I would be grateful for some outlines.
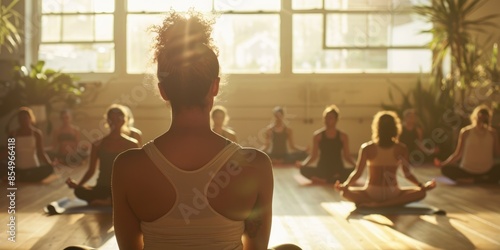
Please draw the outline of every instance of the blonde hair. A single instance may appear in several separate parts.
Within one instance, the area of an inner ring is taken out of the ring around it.
[[[18,110],[18,116],[24,114],[29,116],[31,124],[34,125],[36,124],[36,118],[32,110],[33,109],[31,109],[27,107],[20,107]]]
[[[483,104],[476,107],[473,111],[470,116],[470,120],[473,126],[477,126],[477,122],[478,114],[481,113],[485,112],[489,114],[488,127],[490,123],[491,125],[492,111],[488,106],[487,106]]]
[[[108,120],[110,115],[113,111],[119,111],[124,117],[124,124],[120,127],[121,132],[127,135],[130,135],[131,132],[129,127],[127,123],[129,118],[128,119],[128,114],[127,109],[124,105],[116,104],[112,104],[107,110],[105,114],[105,119]],[[108,122],[106,126],[109,128],[109,124]]]
[[[229,117],[227,113],[227,109],[223,106],[219,105],[217,105],[213,107],[210,115],[213,121],[213,119],[215,115],[215,113],[220,112],[224,114],[224,118],[223,125],[226,126],[229,120]]]
[[[389,146],[393,143],[397,143],[402,130],[401,122],[399,118],[395,112],[391,111],[380,111],[375,114],[371,127],[372,127],[372,141],[382,146]]]
[[[336,114],[335,115],[335,116],[338,120],[340,113],[340,112],[337,106],[333,104],[328,106],[324,109],[323,114],[323,118],[330,113]]]

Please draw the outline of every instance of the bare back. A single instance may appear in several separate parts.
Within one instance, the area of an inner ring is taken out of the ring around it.
[[[248,218],[256,201],[259,192],[260,174],[269,164],[267,156],[259,151],[252,149],[241,149],[230,158],[231,163],[225,165],[233,167],[237,164],[241,171],[234,175],[230,175],[228,180],[222,178],[228,170],[223,167],[215,176],[212,183],[221,187],[217,195],[212,198],[208,198],[208,202],[213,209],[228,219],[241,221]],[[173,208],[176,198],[176,192],[173,185],[158,169],[142,149],[128,151],[124,157],[130,160],[126,167],[126,174],[134,182],[127,191],[127,197],[132,210],[141,221],[151,222],[161,217]],[[195,171],[209,162],[226,146],[228,141],[216,135],[210,135],[203,138],[187,138],[180,140],[174,136],[165,135],[156,139],[154,143],[165,158],[178,168],[185,171]]]
[[[364,148],[367,152],[368,158],[367,160],[369,168],[369,185],[382,186],[397,186],[396,172],[401,163],[400,158],[403,153],[402,146],[399,144],[395,144],[388,148],[384,148],[379,146],[378,144],[373,143]]]

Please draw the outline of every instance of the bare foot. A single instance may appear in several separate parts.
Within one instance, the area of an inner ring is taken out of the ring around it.
[[[433,178],[431,181],[427,181],[424,185],[424,190],[426,190],[426,191],[434,189],[436,186],[436,182]]]

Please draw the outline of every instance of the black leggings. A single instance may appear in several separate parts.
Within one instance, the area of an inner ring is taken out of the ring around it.
[[[41,181],[53,173],[54,173],[52,166],[48,165],[42,165],[42,166],[26,169],[22,169],[16,168],[16,179],[20,181],[31,182],[37,182]]]
[[[300,173],[305,177],[309,179],[315,177],[326,180],[329,183],[335,183],[338,179],[338,181],[343,182],[345,181],[353,170],[354,169],[338,168],[333,171],[327,169],[326,172],[324,169],[316,167],[303,167],[300,169]]]
[[[475,183],[498,183],[500,180],[500,164],[495,164],[488,172],[481,174],[476,174],[468,172],[456,165],[447,165],[442,167],[441,171],[443,175],[453,180],[469,178],[473,178]]]
[[[94,187],[77,187],[74,192],[76,197],[80,199],[84,200],[90,203],[95,200],[102,199],[106,199],[111,197],[111,188],[109,187],[96,186]]]

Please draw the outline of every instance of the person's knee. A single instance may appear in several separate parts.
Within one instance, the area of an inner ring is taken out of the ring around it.
[[[300,174],[304,176],[309,178],[311,174],[310,173],[306,167],[302,167],[304,168],[300,168]]]
[[[449,166],[445,166],[441,168],[441,174],[445,176],[450,177],[452,176],[452,172],[453,172],[450,168]]]
[[[74,195],[78,198],[83,200],[87,200],[87,195],[88,197],[87,192],[89,191],[82,187],[78,187],[74,189]]]
[[[271,248],[271,250],[301,250],[301,248],[296,245],[292,244],[284,244]]]
[[[422,189],[416,193],[416,200],[418,201],[423,200],[426,196],[427,194],[425,190]]]

